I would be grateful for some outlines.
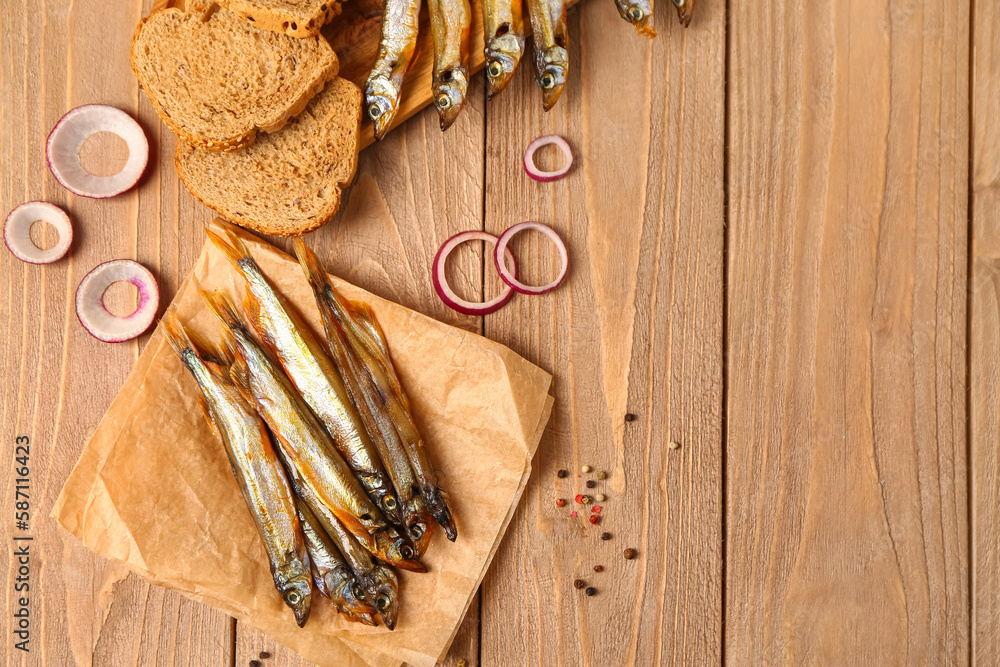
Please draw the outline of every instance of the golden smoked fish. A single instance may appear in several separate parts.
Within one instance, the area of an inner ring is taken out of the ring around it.
[[[173,315],[167,315],[163,321],[163,329],[168,342],[194,377],[201,391],[200,404],[222,441],[233,472],[255,523],[268,557],[275,585],[285,602],[292,610],[299,626],[306,624],[311,608],[311,565],[304,536],[296,512],[290,484],[277,458],[264,423],[244,397],[232,383],[219,358],[215,362],[205,360],[204,345],[196,345]]]
[[[343,613],[350,620],[373,626],[377,624],[374,618],[375,609],[364,600],[364,591],[355,579],[353,572],[332,542],[320,522],[302,499],[297,497],[295,502],[312,566],[313,579],[317,589],[334,603],[339,611]]]
[[[653,24],[653,16],[654,12],[652,0],[615,0],[616,6],[621,17],[633,25],[638,33],[651,38],[656,36],[656,32]]]
[[[406,508],[408,494],[403,489],[412,487],[412,475],[416,476],[416,488],[426,508],[442,527],[450,541],[457,539],[457,528],[446,496],[439,487],[437,478],[409,408],[409,403],[391,361],[384,335],[373,312],[367,304],[348,301],[332,286],[314,254],[300,239],[295,239],[294,249],[314,293],[327,335],[328,343],[342,375],[352,378],[347,383],[356,405],[364,403],[369,410],[358,409],[370,432],[376,431],[383,436],[383,461],[392,476],[408,478],[394,481],[402,503]],[[411,539],[420,540],[411,530]]]
[[[441,131],[447,130],[452,125],[465,104],[468,84],[469,66],[471,10],[468,0],[427,0],[434,46],[434,62],[432,96],[439,115]]]
[[[351,568],[367,602],[377,610],[389,630],[393,630],[397,623],[399,607],[398,579],[394,571],[389,567],[371,556],[369,552],[364,548],[312,491],[296,474],[291,472],[292,484],[297,496],[313,511],[314,516]]]
[[[487,83],[487,95],[489,99],[500,92],[508,83],[517,67],[524,52],[525,40],[522,13],[522,0],[483,0],[482,5],[484,24],[484,51],[486,63]]]
[[[374,135],[378,141],[386,134],[398,110],[404,78],[412,63],[418,37],[420,0],[384,0],[380,42],[377,56],[365,85],[365,96],[366,112],[373,125]]]
[[[390,477],[384,469],[377,450],[352,404],[344,383],[330,358],[295,309],[276,290],[250,255],[242,239],[230,233],[228,243],[210,230],[207,235],[244,279],[247,287],[244,303],[244,315],[259,339],[278,360],[295,387],[332,439],[337,450],[353,471],[368,496],[393,523],[400,523],[398,503]]]
[[[567,80],[569,67],[568,54],[568,33],[566,21],[566,7],[565,0],[525,0],[533,32],[534,48],[534,59],[536,70],[536,80],[543,94],[543,106],[545,111],[549,111],[559,99]]]
[[[338,518],[369,551],[386,561],[408,570],[423,572],[427,569],[416,559],[414,546],[390,524],[362,490],[350,469],[337,452],[330,439],[276,362],[259,346],[237,314],[232,303],[223,294],[202,292],[212,310],[223,323],[224,344],[233,351],[234,362],[229,373],[234,383],[247,399],[253,403],[273,434],[282,458],[295,474]]]

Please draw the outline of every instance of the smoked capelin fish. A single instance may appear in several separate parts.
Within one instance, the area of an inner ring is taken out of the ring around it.
[[[209,306],[222,322],[224,346],[231,350],[234,360],[230,373],[233,382],[248,401],[252,401],[273,435],[281,456],[297,479],[320,499],[371,553],[401,568],[424,573],[427,569],[415,558],[416,552],[411,542],[386,520],[384,516],[365,495],[348,466],[336,451],[328,436],[279,366],[260,346],[240,319],[228,298],[221,294],[202,292]]]
[[[399,106],[404,78],[411,65],[417,44],[420,4],[420,0],[385,0],[383,11],[380,42],[377,56],[365,85],[365,104],[366,112],[373,125],[374,135],[378,141],[386,134],[395,116]]]
[[[400,523],[398,503],[391,481],[382,464],[378,452],[351,401],[343,381],[333,363],[296,310],[276,290],[250,255],[245,245],[235,234],[229,234],[228,242],[209,230],[209,238],[244,279],[246,284],[244,315],[259,339],[278,360],[288,377],[331,438],[337,450],[354,472],[363,489],[376,506],[394,523]]]
[[[569,67],[568,54],[568,32],[566,22],[566,7],[565,0],[525,0],[533,32],[534,48],[534,60],[536,71],[536,81],[543,94],[543,109],[548,112],[559,99],[567,80]]]
[[[654,12],[652,0],[614,0],[621,17],[633,25],[638,33],[652,38],[657,34],[653,26],[653,16]]]
[[[499,93],[509,82],[520,61],[524,51],[525,41],[522,14],[522,0],[483,0],[482,6],[484,23],[484,50],[488,100]]]
[[[365,404],[369,409],[358,408],[368,429],[382,434],[384,451],[382,459],[392,476],[395,472],[394,482],[402,503],[407,507],[406,489],[414,489],[414,496],[421,498],[426,509],[444,529],[450,541],[457,539],[457,529],[446,497],[439,487],[436,476],[409,408],[409,404],[389,355],[387,342],[374,314],[367,304],[346,301],[332,285],[313,254],[299,238],[294,241],[294,250],[314,292],[331,350],[342,376],[349,379],[347,383],[356,405]],[[407,524],[411,539],[418,541],[423,537]]]
[[[222,441],[233,472],[254,521],[268,557],[275,586],[285,602],[292,609],[298,626],[306,624],[311,608],[311,564],[304,535],[296,514],[291,486],[277,459],[264,423],[251,406],[230,380],[222,359],[207,361],[201,345],[196,344],[172,314],[163,319],[163,330],[168,342],[194,377],[201,391],[200,405]]]
[[[364,591],[355,578],[353,572],[331,540],[326,531],[315,515],[300,497],[295,497],[295,503],[312,567],[313,580],[318,590],[335,604],[338,610],[350,620],[374,626],[378,623],[374,620],[375,609],[364,600]]]
[[[432,95],[440,120],[442,132],[452,125],[465,103],[468,84],[468,75],[471,10],[468,0],[427,0],[434,47],[434,62]]]
[[[388,567],[377,559],[372,557],[334,515],[307,486],[303,485],[300,478],[292,471],[291,478],[293,488],[297,496],[312,511],[315,518],[350,567],[365,599],[379,614],[388,629],[393,630],[397,624],[399,606],[398,581],[395,573]]]

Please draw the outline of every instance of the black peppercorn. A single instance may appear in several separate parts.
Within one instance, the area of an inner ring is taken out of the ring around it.
[[[580,579],[575,579],[574,584],[575,588],[580,589],[581,589],[585,587],[585,583],[584,581]]]
[[[586,483],[586,487],[589,488],[593,488],[596,486],[596,482],[593,480],[587,480]]]
[[[613,538],[610,532],[605,532],[600,535],[601,540],[607,541]]]
[[[623,553],[625,559],[630,560],[634,559],[637,555],[636,549],[629,548],[624,550],[624,555]]]
[[[592,596],[596,595],[597,591],[597,589],[593,587],[590,587],[586,588],[585,593],[588,596]]]
[[[271,657],[270,653],[266,651],[262,651],[259,655],[259,658],[263,660],[267,659]]]
[[[562,478],[564,478],[568,476],[568,471],[564,469],[562,469],[557,472],[557,477]]]
[[[635,420],[635,415],[631,413],[629,413],[625,415],[625,420],[626,422],[630,422]]]

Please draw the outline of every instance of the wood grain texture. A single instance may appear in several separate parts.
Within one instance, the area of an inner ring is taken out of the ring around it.
[[[537,220],[555,227],[569,245],[571,267],[565,286],[541,298],[517,296],[506,308],[486,318],[486,333],[553,373],[555,406],[523,499],[482,588],[482,666],[719,664],[721,657],[721,499],[724,98],[725,3],[703,2],[694,25],[684,31],[664,5],[656,39],[641,38],[619,17],[612,2],[586,2],[570,14],[571,81],[555,108],[545,115],[529,70],[523,66],[507,89],[487,106],[486,231],[499,233],[520,220]],[[531,138],[551,132],[566,136],[575,154],[574,168],[564,181],[535,184],[523,172],[520,155]],[[557,270],[558,257],[545,237],[528,234],[511,242],[528,281],[543,282]],[[605,493],[600,526],[571,515],[576,493]],[[578,472],[583,464],[608,472],[608,478],[589,491]],[[573,587],[575,577],[598,589],[594,598]],[[638,549],[639,558],[626,562],[621,553],[628,547]],[[564,480],[557,477],[559,468],[574,472]],[[568,507],[557,508],[556,498],[568,499]]]
[[[729,26],[728,341],[726,658],[730,664],[965,664],[969,658],[968,538],[965,395],[969,2],[799,0],[791,2],[732,3]]]
[[[0,446],[3,452],[0,479],[4,493],[2,535],[8,545],[13,531],[14,489],[11,478],[15,435],[31,437],[32,587],[30,591],[32,627],[31,652],[25,655],[14,648],[12,636],[6,631],[0,657],[5,665],[222,665],[232,657],[233,626],[225,615],[148,584],[115,564],[94,556],[58,528],[49,516],[53,502],[86,441],[134,363],[145,339],[117,345],[102,344],[89,336],[77,323],[73,302],[76,285],[99,262],[120,257],[137,257],[160,278],[163,299],[169,300],[201,244],[197,220],[205,215],[193,208],[186,194],[180,195],[170,159],[156,150],[160,122],[142,102],[128,63],[128,38],[143,9],[136,3],[109,14],[100,2],[1,0],[0,79],[0,209],[4,212],[29,199],[46,199],[66,208],[75,224],[75,239],[69,258],[47,267],[28,266],[0,252],[0,392],[2,399]],[[111,103],[137,116],[153,140],[152,166],[140,189],[106,202],[72,197],[49,175],[44,156],[46,134],[63,113],[76,105],[95,102]],[[16,601],[9,548],[0,557],[5,579],[5,611],[8,619]]]
[[[970,413],[973,549],[972,635],[974,663],[981,666],[996,664],[1000,658],[1000,603],[997,596],[1000,585],[1000,454],[997,447],[1000,440],[1000,6],[990,2],[975,2],[973,25],[971,197],[972,207],[972,264],[970,272]]]

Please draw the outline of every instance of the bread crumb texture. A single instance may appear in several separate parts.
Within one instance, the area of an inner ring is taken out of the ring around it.
[[[339,208],[342,187],[350,183],[356,169],[362,96],[360,89],[350,81],[336,77],[295,117],[280,132],[258,135],[255,143],[247,147],[224,153],[201,150],[185,142],[178,142],[175,161],[180,178],[195,197],[230,221],[258,232],[282,236],[297,235],[313,230],[328,221]]]
[[[302,40],[259,28],[214,5],[207,10],[188,13],[172,8],[159,11],[141,21],[132,40],[131,57],[133,70],[157,112],[172,131],[188,142],[209,150],[230,150],[252,143],[258,129],[268,132],[278,131],[291,116],[299,112],[338,70],[337,58],[329,44],[320,36]]]

